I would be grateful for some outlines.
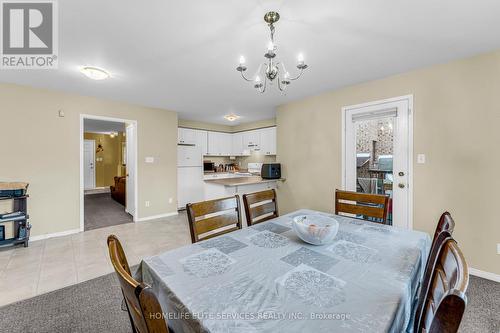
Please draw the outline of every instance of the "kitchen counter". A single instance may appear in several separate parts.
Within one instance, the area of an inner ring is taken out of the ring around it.
[[[206,179],[205,181],[206,183],[222,185],[228,187],[240,186],[245,185],[261,184],[279,181],[283,181],[285,179],[264,179],[259,176],[248,176],[246,177],[236,177],[232,178],[214,179]]]

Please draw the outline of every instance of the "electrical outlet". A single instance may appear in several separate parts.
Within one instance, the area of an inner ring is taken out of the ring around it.
[[[150,201],[145,201],[145,207],[150,207]]]
[[[168,204],[172,204],[173,202],[173,198],[169,198],[168,202],[170,203]]]

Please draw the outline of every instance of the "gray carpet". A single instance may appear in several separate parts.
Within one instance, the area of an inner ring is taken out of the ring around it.
[[[115,225],[132,222],[132,216],[125,212],[125,207],[112,199],[110,193],[100,193],[98,194],[88,194],[84,196],[84,227],[85,231]]]
[[[121,310],[121,294],[116,277],[113,273],[85,282],[58,290],[23,301],[11,304],[0,308],[0,332],[23,333],[38,332],[42,333],[103,332],[109,333],[120,332],[131,332],[129,321],[127,313]],[[459,332],[468,333],[500,333],[500,284],[472,276],[468,292],[469,303]]]

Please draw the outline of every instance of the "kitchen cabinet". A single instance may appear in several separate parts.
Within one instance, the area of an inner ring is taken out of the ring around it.
[[[208,131],[202,130],[195,130],[196,136],[196,146],[198,146],[199,147],[202,154],[203,155],[207,155],[208,153]]]
[[[207,155],[212,156],[230,156],[232,149],[232,137],[230,133],[214,132],[208,131],[208,150]]]
[[[178,128],[178,144],[195,145],[196,143],[196,134],[195,130],[191,129],[183,128]]]
[[[194,145],[200,148],[202,155],[209,156],[250,156],[251,151],[259,151],[265,155],[276,155],[276,127],[271,127],[267,128],[235,133],[228,133],[182,128],[178,128],[178,143],[182,145]]]
[[[248,149],[252,151],[255,150],[259,150],[260,148],[260,130],[254,130],[250,131],[242,132],[243,134],[243,145],[244,149]]]
[[[239,132],[241,133],[236,133],[232,134],[232,156],[248,156],[250,155],[250,151],[249,149],[244,147],[243,140],[243,132]]]
[[[260,132],[260,150],[262,154],[269,155],[276,155],[276,127],[269,127],[271,128],[266,128],[259,130]]]

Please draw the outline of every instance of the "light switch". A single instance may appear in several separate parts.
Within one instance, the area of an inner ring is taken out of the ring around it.
[[[146,157],[145,159],[145,163],[154,163],[154,157]]]
[[[425,154],[418,154],[417,157],[417,163],[420,164],[425,164],[426,162],[426,158]]]

